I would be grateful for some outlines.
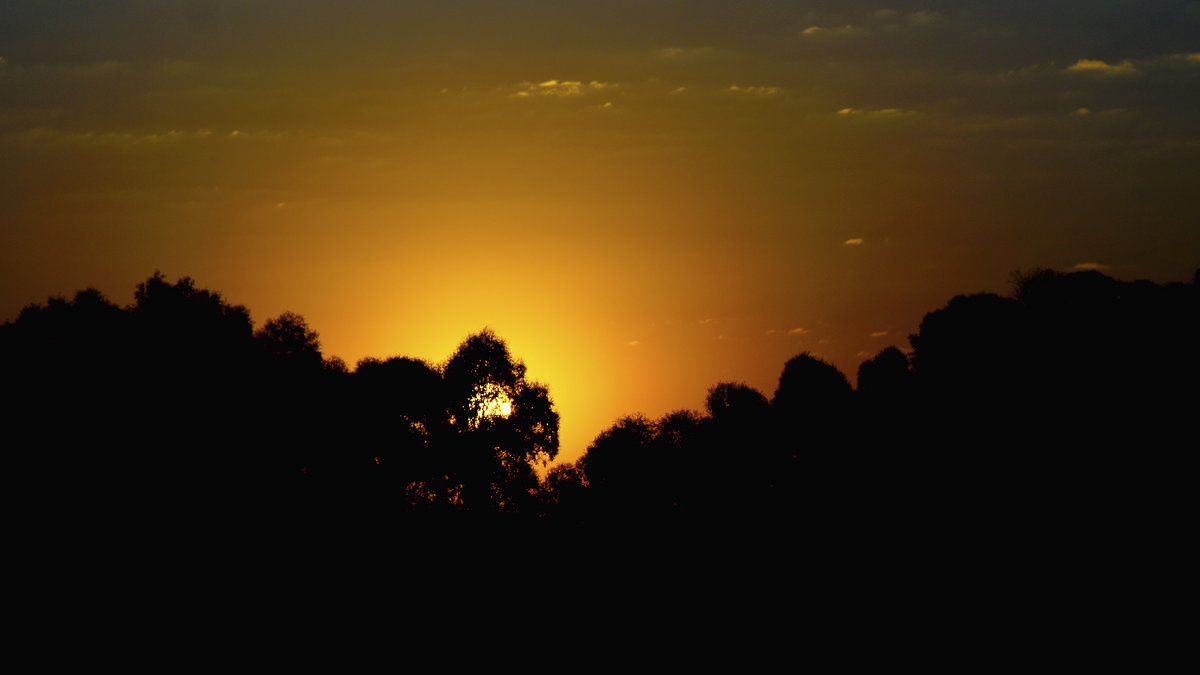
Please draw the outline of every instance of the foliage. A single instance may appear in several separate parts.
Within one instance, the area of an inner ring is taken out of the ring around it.
[[[261,329],[255,332],[254,338],[268,358],[287,363],[293,367],[307,369],[320,369],[323,363],[318,333],[308,326],[303,316],[292,312],[284,312],[280,316],[267,320]]]
[[[537,474],[559,455],[559,417],[547,386],[533,381],[502,339],[487,329],[467,337],[441,367],[408,357],[362,359],[352,373],[339,358],[323,356],[319,336],[298,313],[286,312],[253,330],[248,311],[185,277],[172,283],[158,273],[138,285],[132,305],[118,307],[93,288],[28,306],[0,328],[0,376],[10,395],[9,416],[44,436],[7,456],[13,476],[56,483],[65,495],[97,502],[150,487],[169,493],[177,486],[247,485],[281,503],[320,504],[358,516],[378,512],[559,514],[569,522],[593,522],[612,517],[647,523],[648,514],[707,523],[720,519],[825,518],[833,511],[889,518],[895,509],[927,503],[929,513],[1011,514],[1047,505],[1046,485],[1069,490],[1073,500],[1102,499],[1079,485],[1113,485],[1119,472],[1154,486],[1154,461],[1168,466],[1189,434],[1200,355],[1192,344],[1200,328],[1198,285],[1124,282],[1093,271],[1066,274],[1039,270],[1014,276],[1014,298],[985,294],[958,296],[926,315],[911,340],[912,357],[891,346],[859,365],[857,392],[836,367],[806,352],[785,362],[772,400],[742,382],[719,382],[708,390],[703,413],[680,409],[662,417],[624,416],[598,435],[579,461]]]

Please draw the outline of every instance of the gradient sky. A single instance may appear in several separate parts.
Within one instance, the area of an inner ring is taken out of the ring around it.
[[[1099,266],[1120,279],[1191,280],[1200,251],[1200,1],[733,2],[668,0],[415,2],[275,0],[16,2],[0,0],[0,320],[12,319],[25,304],[93,285],[122,305],[152,272],[185,276],[249,308],[257,322],[293,309],[320,332],[324,351],[347,361],[404,354],[441,362],[470,333],[491,326],[548,386],[562,416],[563,458],[573,459],[620,414],[702,407],[707,387],[721,380],[743,380],[771,395],[784,360],[804,350],[831,360],[853,379],[858,362],[891,344],[904,347],[924,314],[962,292],[1006,292],[1013,270]]]

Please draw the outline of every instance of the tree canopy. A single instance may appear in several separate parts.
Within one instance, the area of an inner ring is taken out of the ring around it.
[[[977,514],[1002,504],[1007,513],[1031,513],[1048,505],[1049,486],[1065,487],[1081,499],[1100,499],[1085,486],[1151,471],[1147,458],[1170,464],[1173,444],[1188,436],[1200,355],[1192,344],[1200,325],[1197,285],[1124,282],[1093,271],[1067,274],[1039,269],[1013,278],[1013,296],[961,295],[925,315],[906,352],[891,345],[859,365],[856,390],[840,370],[812,353],[799,353],[784,363],[772,398],[742,382],[724,381],[709,387],[702,411],[676,410],[659,418],[628,414],[598,434],[578,462],[550,466],[559,455],[559,415],[547,385],[529,379],[525,365],[490,328],[467,336],[441,365],[406,356],[362,359],[353,370],[322,353],[319,334],[299,313],[285,312],[254,329],[248,311],[184,277],[172,283],[158,273],[137,286],[131,305],[118,307],[93,288],[28,306],[0,328],[0,373],[10,396],[12,419],[45,434],[40,444],[8,453],[16,472],[92,500],[184,485],[289,485],[305,502],[364,512],[559,515],[572,522],[659,516],[692,520],[801,518],[810,512],[918,509],[924,518],[936,507]]]

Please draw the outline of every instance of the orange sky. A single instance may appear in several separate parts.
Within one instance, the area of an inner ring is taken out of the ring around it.
[[[4,10],[0,42],[0,318],[12,319],[24,304],[92,285],[122,305],[156,268],[171,278],[185,275],[251,309],[257,323],[288,309],[303,314],[320,333],[325,352],[348,361],[403,354],[440,362],[468,334],[489,325],[549,388],[562,416],[563,457],[571,459],[620,414],[701,407],[707,387],[721,380],[743,380],[770,395],[785,359],[805,349],[829,359],[850,376],[863,356],[905,341],[924,315],[959,292],[1005,291],[1012,270],[1096,263],[1120,278],[1189,279],[1200,258],[1200,124],[1200,2],[1057,3],[1050,9],[981,1],[912,3],[726,2],[527,2],[515,8],[484,2],[263,2],[41,2]]]

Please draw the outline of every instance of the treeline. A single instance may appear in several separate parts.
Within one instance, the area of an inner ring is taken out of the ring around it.
[[[655,420],[638,415],[623,418],[598,436],[578,462],[551,470],[544,489],[562,512],[584,521],[608,514],[693,514],[706,522],[733,513],[737,522],[759,522],[761,514],[807,522],[936,523],[979,528],[1020,521],[1040,529],[1062,526],[1055,518],[1084,520],[1113,527],[1154,510],[1157,525],[1173,520],[1197,445],[1200,309],[1198,283],[1122,282],[1095,271],[1065,273],[1040,270],[1014,275],[1012,297],[989,294],[961,295],[924,317],[907,353],[891,346],[859,365],[856,390],[838,369],[806,352],[786,362],[772,397],[741,383],[724,381],[710,388],[704,412],[681,410]]]
[[[620,419],[597,437],[580,460],[539,474],[558,453],[558,418],[547,387],[529,380],[502,340],[488,330],[468,337],[442,365],[403,357],[361,360],[354,369],[322,354],[318,334],[298,315],[286,312],[255,329],[248,311],[184,278],[172,283],[159,274],[138,285],[132,305],[119,308],[93,289],[28,307],[0,329],[0,372],[7,395],[8,478],[79,505],[180,503],[215,509],[252,495],[275,503],[336,505],[405,517],[440,514],[516,514],[559,524],[643,520],[757,522],[806,516],[871,514],[874,521],[969,519],[997,522],[1038,512],[1068,513],[1073,503],[1121,511],[1168,499],[1193,446],[1200,355],[1194,346],[1200,322],[1197,284],[1126,283],[1095,272],[1037,271],[1015,276],[1011,298],[990,294],[959,296],[925,317],[905,352],[891,346],[858,367],[856,388],[834,367],[806,353],[788,360],[771,397],[744,384],[724,381],[710,388],[704,411],[681,410],[654,421],[638,414]]]
[[[530,512],[539,490],[535,467],[549,463],[558,452],[558,417],[545,386],[526,379],[524,364],[512,358],[504,342],[487,330],[467,338],[443,365],[407,358],[363,359],[352,372],[337,358],[323,358],[318,335],[298,314],[287,312],[254,329],[248,310],[183,278],[173,283],[157,274],[138,286],[133,304],[119,308],[93,289],[25,308],[16,320],[0,326],[3,380],[9,400],[9,476],[98,501],[140,499],[151,493],[170,501],[176,493],[221,493],[239,498],[258,493],[265,499],[348,498],[372,501],[377,508],[413,511]]]

